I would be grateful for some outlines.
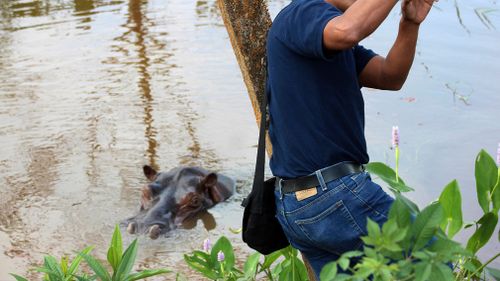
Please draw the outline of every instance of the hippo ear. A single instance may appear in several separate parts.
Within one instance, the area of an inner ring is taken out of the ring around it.
[[[214,187],[217,183],[217,176],[215,173],[211,173],[204,177],[201,182],[201,186],[205,188],[210,188]]]
[[[157,174],[157,171],[150,166],[144,164],[143,169],[144,174],[149,180],[154,181],[155,178]]]

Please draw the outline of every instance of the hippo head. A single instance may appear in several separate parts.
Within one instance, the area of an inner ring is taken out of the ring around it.
[[[125,221],[129,233],[144,232],[148,232],[151,238],[156,239],[159,235],[168,231],[177,226],[181,225],[185,222],[198,216],[218,203],[226,200],[234,193],[235,181],[225,176],[217,173],[209,172],[203,168],[195,167],[183,167],[175,168],[167,172],[158,172],[150,166],[143,166],[144,175],[150,182],[142,188],[141,203],[139,214]]]

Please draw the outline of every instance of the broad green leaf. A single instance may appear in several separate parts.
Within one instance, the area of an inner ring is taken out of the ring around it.
[[[263,269],[266,269],[270,267],[282,254],[283,253],[279,250],[265,256],[264,262],[262,266]]]
[[[184,255],[184,259],[189,266],[193,269],[199,272],[209,279],[214,280],[220,277],[217,275],[218,269],[211,267],[209,267],[207,262],[198,257],[194,256]],[[217,270],[217,272],[214,271]]]
[[[403,205],[408,209],[411,215],[415,215],[416,216],[420,211],[418,207],[414,202],[407,198],[403,195],[399,193],[394,193],[396,198],[396,200],[400,200]]]
[[[171,270],[167,269],[151,269],[149,270],[145,270],[132,274],[127,277],[126,281],[133,281],[147,278],[148,277],[155,276],[157,275],[171,272]]]
[[[291,258],[293,263],[291,271],[292,271],[292,280],[303,281],[304,281],[308,280],[307,271],[307,270],[304,264],[298,257],[295,256]]]
[[[490,276],[492,276],[496,281],[500,281],[500,270],[494,268],[488,267],[486,267],[486,269]]]
[[[435,263],[432,267],[432,268],[429,280],[450,281],[454,281],[455,279],[452,270],[447,265],[440,263]]]
[[[375,238],[380,236],[381,234],[380,228],[378,224],[369,218],[367,218],[367,226],[368,236],[372,238]]]
[[[225,257],[224,262],[224,268],[229,271],[234,267],[235,261],[234,251],[230,242],[225,236],[221,236],[216,242],[213,247],[210,254],[212,262],[213,261],[217,261],[217,255],[219,251],[223,252]]]
[[[259,263],[259,260],[261,256],[260,253],[257,252],[249,256],[247,260],[244,265],[244,270],[246,278],[247,277],[253,277],[256,275],[257,271],[257,267]]]
[[[445,231],[447,230],[449,238],[453,238],[454,235],[461,229],[463,224],[462,211],[461,206],[462,206],[460,189],[458,184],[456,180],[454,180],[446,186],[440,196],[439,201],[443,209],[444,214],[443,219],[441,223],[441,228]]]
[[[68,275],[73,275],[77,270],[80,264],[83,257],[81,255],[77,255],[71,264],[68,271]],[[81,253],[88,254],[93,250],[93,246],[89,246],[85,248],[85,249],[81,251]]]
[[[327,281],[334,280],[337,274],[337,266],[336,262],[329,262],[331,263],[327,263],[322,269],[320,273],[320,280],[323,281]]]
[[[413,191],[413,188],[407,186],[402,179],[398,176],[398,181],[396,181],[396,175],[395,171],[384,163],[376,162],[371,162],[366,165],[366,170],[370,173],[378,176],[382,180],[388,184],[391,188],[399,192],[404,192]]]
[[[114,280],[125,280],[125,279],[129,274],[132,269],[133,265],[134,265],[137,254],[137,239],[134,239],[133,241],[125,251],[123,255],[120,263],[117,270],[114,275],[117,278]]]
[[[470,238],[467,244],[466,249],[474,253],[475,254],[480,249],[488,242],[492,235],[498,222],[498,218],[497,214],[489,212],[491,213],[487,213],[478,221],[479,227]]]
[[[27,279],[21,276],[11,273],[9,273],[10,275],[14,277],[17,281],[28,281]]]
[[[344,273],[340,274],[337,274],[336,278],[335,276],[335,281],[348,281],[346,280],[352,281],[363,280],[361,279],[357,279],[350,275],[346,274],[342,274]]]
[[[101,281],[111,281],[111,277],[108,272],[104,268],[100,262],[95,259],[95,258],[88,254],[81,252],[80,254]]]
[[[436,232],[442,219],[443,213],[442,206],[437,202],[435,202],[425,208],[422,212],[418,214],[411,228],[410,232],[413,238],[414,245],[413,247],[414,251],[418,250],[425,246],[433,236]]]
[[[498,168],[495,163],[493,159],[485,150],[481,150],[479,154],[477,155],[475,165],[475,173],[477,194],[479,203],[485,214],[490,211],[490,193],[496,184],[498,177]]]
[[[439,237],[429,246],[429,250],[439,254],[444,255],[451,256],[455,254],[461,254],[463,258],[469,256],[469,252],[462,248],[461,244],[450,239],[446,238],[443,238],[445,239]]]
[[[123,246],[122,239],[119,227],[117,224],[115,227],[110,246],[107,253],[107,259],[109,263],[112,267],[116,273],[117,269],[121,262],[123,251]]]

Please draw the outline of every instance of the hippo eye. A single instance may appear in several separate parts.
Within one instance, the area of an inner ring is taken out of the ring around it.
[[[158,179],[162,173],[163,172],[158,172],[155,176],[154,180],[155,182],[159,180]]]

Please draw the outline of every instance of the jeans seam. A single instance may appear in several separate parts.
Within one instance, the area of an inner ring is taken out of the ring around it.
[[[357,229],[360,234],[366,235],[366,234],[356,221],[347,207],[347,206],[344,205],[342,212],[347,212],[347,216],[351,222],[354,228],[355,227]]]
[[[367,235],[358,224],[347,207],[343,202],[343,200],[339,200],[336,204],[335,202],[336,207],[327,215],[330,215],[336,211],[340,208],[343,216],[351,223],[351,227],[361,235]],[[309,224],[315,223],[319,220],[310,220],[312,221],[305,220],[298,220],[294,222],[300,229],[302,234],[306,236],[310,243],[321,249],[322,249],[321,245],[317,245],[317,242],[309,236],[308,232],[303,229],[302,225],[306,224],[305,221]],[[326,251],[336,254],[340,256],[342,254],[334,250],[329,249]],[[354,249],[358,249],[364,243],[361,241],[356,244]],[[320,219],[324,218],[326,215],[320,217]],[[317,217],[321,215],[320,213]]]
[[[355,192],[349,188],[348,188],[351,193],[360,201],[365,205],[371,210],[375,212],[377,215],[381,215],[383,218],[387,218],[387,216],[386,215],[382,213],[377,210],[367,202],[358,195],[357,192]]]

